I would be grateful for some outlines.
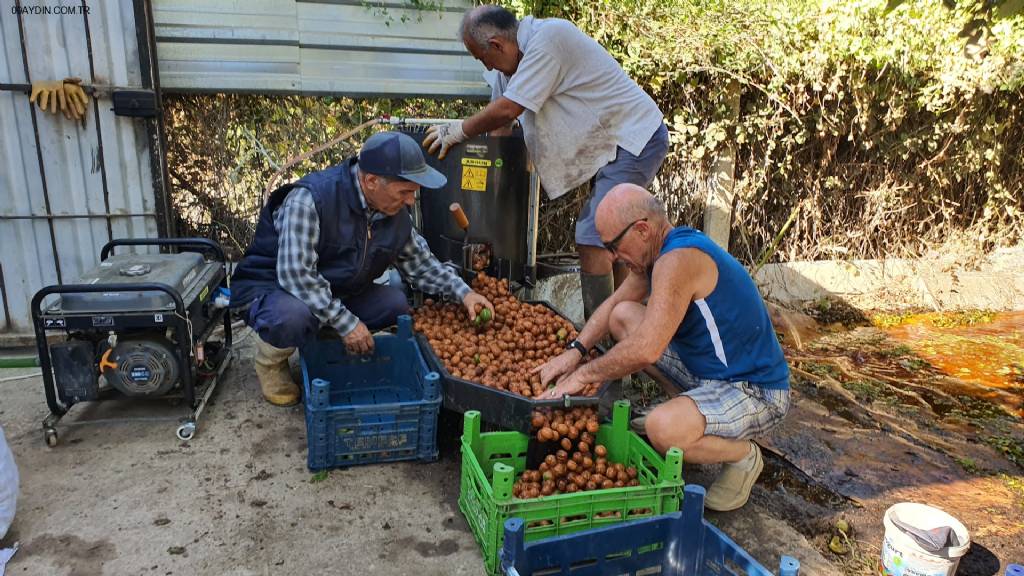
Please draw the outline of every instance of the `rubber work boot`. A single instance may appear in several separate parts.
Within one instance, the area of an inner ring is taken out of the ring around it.
[[[584,273],[580,271],[581,290],[584,312],[584,319],[588,320],[596,309],[608,298],[612,295],[614,289],[613,274],[592,275]]]
[[[647,436],[646,431],[646,420],[647,416],[643,415],[630,419],[630,427],[633,432],[641,436]]]
[[[645,407],[634,407],[633,412],[636,416],[630,420],[630,427],[633,432],[641,436],[647,436],[646,429],[646,421],[647,417],[659,404],[653,404]]]
[[[705,505],[708,509],[721,512],[735,510],[745,505],[749,498],[753,485],[763,469],[764,463],[761,452],[756,443],[751,442],[753,462],[750,461],[750,456],[736,463],[725,464],[721,474],[706,492]]]
[[[257,350],[254,360],[256,372],[264,398],[272,404],[279,406],[292,406],[299,402],[299,388],[292,379],[289,367],[288,360],[295,348],[280,349],[272,346],[257,337]]]

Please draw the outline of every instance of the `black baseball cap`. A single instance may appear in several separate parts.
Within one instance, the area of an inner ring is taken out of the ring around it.
[[[377,132],[366,140],[359,154],[358,163],[362,172],[383,176],[398,177],[415,183],[427,188],[442,188],[448,181],[444,175],[427,164],[421,147],[409,136],[402,132]]]

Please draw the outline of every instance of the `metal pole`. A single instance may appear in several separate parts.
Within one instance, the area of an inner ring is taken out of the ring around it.
[[[392,126],[411,125],[430,125],[443,124],[455,121],[455,119],[420,118],[409,118],[393,117],[385,115],[380,118],[380,122],[383,124],[388,124]]]
[[[84,92],[95,97],[106,96],[117,90],[130,90],[133,88],[122,88],[112,85],[88,84],[84,84],[80,86]],[[32,85],[27,83],[0,83],[0,91],[9,91],[30,94],[32,89]]]
[[[72,219],[103,219],[124,218],[147,217],[156,217],[157,213],[151,212],[127,213],[111,213],[88,214],[57,214],[35,215],[8,215],[0,214],[0,220],[49,220]]]
[[[45,165],[42,150],[36,108],[26,102],[29,106],[30,114],[36,147],[36,154],[46,214],[52,213],[47,184]],[[20,38],[24,72],[26,80],[31,82],[31,76],[28,58],[27,37],[22,14],[20,10],[21,6],[20,0],[16,0],[15,5],[19,10],[17,19]],[[59,254],[56,241],[56,233],[53,221],[49,220],[48,226],[55,273],[58,284],[62,284],[63,280]]]
[[[5,330],[9,330],[13,322],[11,318],[5,281],[3,271],[2,263],[0,263],[0,300],[2,300],[2,304],[4,315],[4,325]]]
[[[152,11],[152,4],[150,0],[132,0],[134,14],[142,87],[154,91],[158,116],[145,119],[149,144],[149,155],[152,183],[157,215],[157,224],[158,236],[173,237],[176,233],[170,197],[172,192],[170,178],[166,162],[166,138],[163,120],[163,105],[160,87],[157,50]]]
[[[98,101],[94,96],[91,107],[96,128],[97,146],[96,157],[100,171],[105,212],[110,214],[110,198],[103,144],[103,131],[100,127],[100,110]],[[82,0],[82,16],[84,25],[90,77],[90,82],[95,82],[96,75],[88,13],[88,8],[84,0]],[[105,222],[109,240],[113,240],[113,228],[112,219],[108,217]]]
[[[526,272],[524,276],[525,291],[527,299],[533,299],[537,278],[537,246],[539,231],[539,216],[540,194],[541,187],[539,174],[531,161],[528,166],[530,174],[528,200],[527,245],[527,253]]]

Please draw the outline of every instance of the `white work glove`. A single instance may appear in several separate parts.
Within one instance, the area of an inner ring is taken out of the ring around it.
[[[465,141],[467,137],[462,128],[463,120],[457,120],[449,123],[434,125],[429,128],[426,136],[423,141],[423,147],[427,148],[429,154],[433,154],[437,153],[439,159],[443,159],[446,155],[451,147],[457,144]]]

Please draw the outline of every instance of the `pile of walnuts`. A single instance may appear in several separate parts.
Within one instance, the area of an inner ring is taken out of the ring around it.
[[[550,414],[538,411],[532,416],[532,425],[536,432],[536,439],[543,443],[555,442],[560,447],[554,454],[548,454],[537,470],[525,470],[513,486],[513,495],[518,498],[528,499],[562,493],[635,486],[639,485],[636,468],[608,461],[606,447],[596,443],[596,434],[599,428],[597,413],[591,408],[575,408],[567,411],[557,410]]]
[[[523,303],[510,294],[508,282],[479,273],[471,286],[494,305],[494,317],[484,321],[467,318],[464,307],[451,303],[444,304],[429,299],[413,313],[414,329],[426,336],[434,352],[452,376],[528,397],[536,397],[544,392],[539,375],[530,372],[565,351],[567,344],[577,337],[577,331],[571,323],[543,305]],[[579,394],[587,396],[596,394],[600,383],[593,383]]]

